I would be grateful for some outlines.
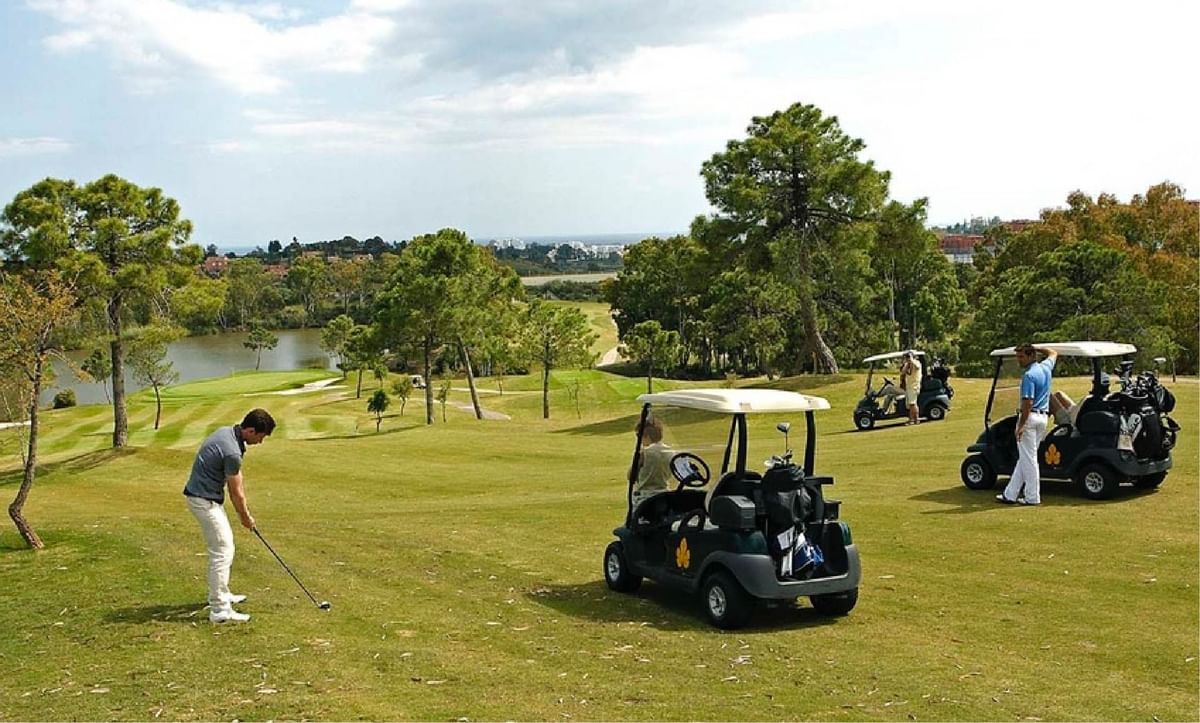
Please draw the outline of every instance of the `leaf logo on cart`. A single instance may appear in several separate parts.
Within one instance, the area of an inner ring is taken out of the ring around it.
[[[1055,444],[1051,444],[1045,451],[1045,459],[1046,463],[1052,466],[1059,466],[1062,460],[1062,456],[1060,451]]]
[[[687,539],[685,538],[681,540],[679,545],[676,550],[675,559],[677,566],[682,569],[685,569],[689,567],[691,554],[687,543]]]

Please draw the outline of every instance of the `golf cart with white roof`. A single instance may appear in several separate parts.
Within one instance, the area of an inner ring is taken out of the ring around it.
[[[834,479],[814,474],[815,441],[814,410],[829,409],[826,399],[785,391],[745,389],[695,389],[640,395],[643,406],[628,480],[626,517],[604,555],[604,576],[610,589],[632,593],[646,579],[699,595],[711,624],[731,629],[746,623],[758,601],[789,602],[806,595],[817,612],[830,615],[847,615],[857,602],[860,573],[859,555],[847,524],[839,520],[840,501],[825,498],[824,490]],[[642,497],[634,491],[644,456],[643,433],[649,423],[676,433],[668,447],[670,483],[664,491]],[[781,421],[773,427],[784,435],[783,454],[771,454],[763,441],[751,445],[749,427],[761,432],[783,414],[803,412],[806,419],[806,441],[802,467],[793,462],[787,443],[791,422]],[[762,473],[747,467],[752,455],[770,456]]]
[[[862,431],[872,429],[877,421],[903,418],[908,420],[908,414],[904,391],[888,377],[881,375],[882,383],[878,389],[872,389],[872,380],[877,366],[883,367],[908,353],[925,358],[925,351],[911,350],[883,353],[867,357],[862,361],[869,365],[864,395],[855,408],[854,421],[856,429]],[[917,400],[918,415],[931,421],[943,420],[950,407],[954,391],[948,382],[949,368],[936,359],[933,365],[925,367]]]
[[[1042,479],[1074,480],[1083,495],[1094,500],[1111,498],[1123,481],[1144,489],[1158,488],[1172,465],[1171,452],[1180,426],[1167,415],[1174,407],[1174,396],[1158,383],[1153,371],[1132,375],[1134,345],[1102,341],[1076,342],[1036,344],[1037,348],[1052,349],[1059,353],[1052,389],[1062,384],[1059,372],[1068,358],[1086,359],[1091,368],[1091,388],[1081,400],[1064,407],[1060,401],[1037,453]],[[1008,395],[1015,408],[1019,403],[1020,370],[1015,364],[1015,347],[992,350],[995,367],[984,418],[985,428],[975,443],[967,447],[970,454],[961,465],[961,479],[968,488],[980,490],[993,488],[998,476],[1011,476],[1018,458],[1015,432],[1017,413],[992,422],[992,411],[998,392]],[[1122,389],[1109,393],[1109,376],[1102,371],[1102,358],[1123,357],[1117,371]]]

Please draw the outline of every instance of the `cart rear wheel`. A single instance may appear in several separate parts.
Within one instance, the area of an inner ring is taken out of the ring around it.
[[[1076,475],[1075,480],[1083,495],[1091,499],[1099,500],[1111,498],[1116,492],[1119,486],[1119,479],[1115,471],[1106,465],[1099,463],[1090,463],[1083,466]]]
[[[814,609],[823,615],[838,616],[843,616],[849,613],[856,605],[858,597],[858,587],[845,592],[810,596],[810,601]]]
[[[702,600],[709,620],[714,626],[726,629],[734,629],[742,626],[748,621],[753,609],[753,601],[734,577],[724,570],[717,570],[707,577],[701,589]]]
[[[1166,470],[1136,478],[1133,480],[1136,487],[1143,489],[1154,489],[1161,485],[1167,474]]]
[[[944,419],[947,410],[940,404],[932,404],[927,411],[927,418],[931,421],[939,421]]]

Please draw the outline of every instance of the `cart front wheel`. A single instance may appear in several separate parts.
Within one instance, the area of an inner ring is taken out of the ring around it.
[[[612,590],[626,593],[635,591],[640,587],[643,578],[639,575],[633,574],[629,567],[624,553],[623,546],[620,542],[614,541],[606,549],[604,559],[604,567],[605,579],[608,586]]]
[[[962,462],[960,473],[963,483],[969,488],[975,490],[991,489],[994,485],[996,480],[996,474],[986,459],[979,455],[972,455]]]

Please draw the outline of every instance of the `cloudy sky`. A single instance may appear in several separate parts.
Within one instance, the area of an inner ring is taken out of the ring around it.
[[[744,2],[736,0],[325,0],[242,2],[235,0],[0,0],[0,202],[46,175],[88,181],[109,172],[166,190],[196,224],[195,241],[229,247],[262,244],[273,238],[313,240],[350,235],[397,239],[451,225],[478,237],[585,233],[685,231],[693,216],[709,211],[698,174],[701,163],[743,132],[750,119],[798,102],[815,103],[868,145],[864,155],[893,173],[892,196],[904,200],[929,197],[932,222],[947,223],[975,215],[1031,218],[1075,189],[1128,196],[1166,179],[1200,198],[1200,154],[1195,29],[1200,26],[1200,4],[1192,2],[961,2],[957,0]]]

